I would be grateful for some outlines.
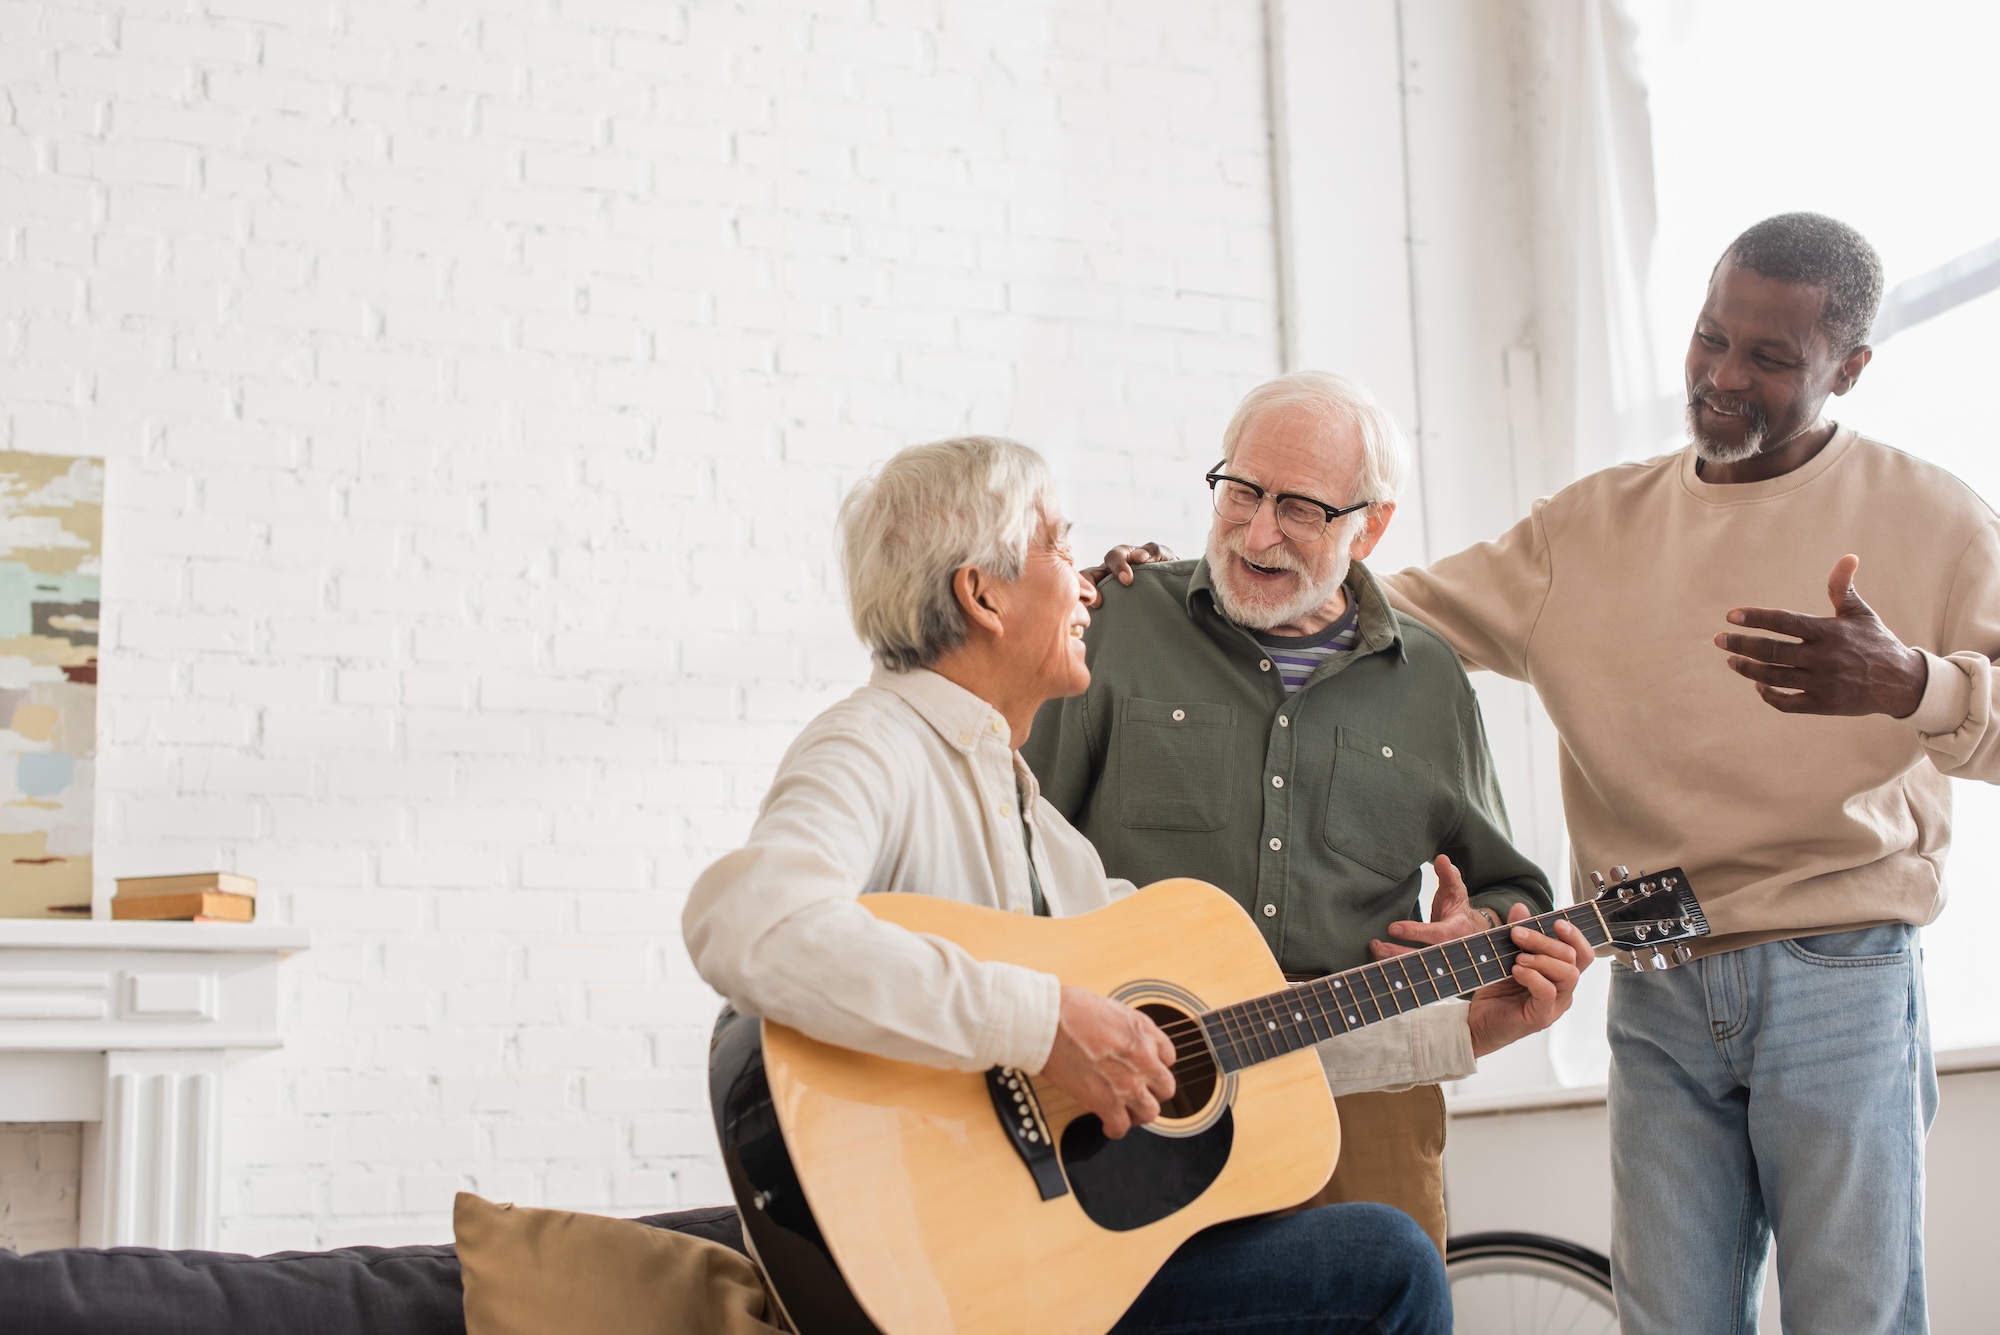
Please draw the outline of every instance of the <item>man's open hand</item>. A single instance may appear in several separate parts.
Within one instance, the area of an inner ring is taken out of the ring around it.
[[[1172,1098],[1176,1084],[1170,1069],[1175,1059],[1175,1046],[1147,1015],[1076,986],[1062,987],[1059,1026],[1049,1057],[1040,1074],[1076,1098],[1085,1109],[1101,1118],[1106,1136],[1119,1140],[1133,1126],[1157,1119],[1162,1101]]]
[[[1093,584],[1098,584],[1108,577],[1116,577],[1121,584],[1128,586],[1132,584],[1134,567],[1149,563],[1170,562],[1176,559],[1172,551],[1156,541],[1136,546],[1117,545],[1106,552],[1101,565],[1080,571],[1080,576]]]
[[[1777,609],[1737,608],[1726,614],[1731,623],[1791,636],[1792,640],[1728,633],[1717,634],[1715,644],[1729,653],[1728,667],[1752,681],[1766,703],[1783,712],[1853,716],[1879,713],[1902,719],[1919,708],[1928,680],[1928,663],[1921,652],[1902,643],[1862,599],[1852,584],[1860,559],[1851,554],[1839,558],[1827,586],[1835,615],[1823,618]]]
[[[1431,905],[1431,922],[1404,920],[1390,923],[1387,930],[1392,937],[1426,946],[1453,940],[1501,925],[1494,911],[1470,906],[1468,892],[1461,875],[1446,855],[1438,855],[1432,862],[1439,882]],[[1380,960],[1406,953],[1416,947],[1371,939],[1370,948],[1373,958]]]

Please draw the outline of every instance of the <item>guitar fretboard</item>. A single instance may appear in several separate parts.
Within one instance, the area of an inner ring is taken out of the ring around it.
[[[1594,948],[1610,943],[1602,922],[1592,904],[1584,903],[1333,975],[1205,1013],[1199,1019],[1223,1073],[1238,1070],[1508,978],[1522,950],[1511,942],[1512,928],[1523,925],[1548,935],[1558,918],[1571,922]]]

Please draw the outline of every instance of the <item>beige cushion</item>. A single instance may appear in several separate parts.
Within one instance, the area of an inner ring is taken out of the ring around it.
[[[497,1205],[469,1193],[457,1194],[453,1225],[464,1288],[464,1311],[469,1335],[779,1335],[771,1305],[756,1266],[737,1252],[707,1240],[629,1221],[554,1210]]]

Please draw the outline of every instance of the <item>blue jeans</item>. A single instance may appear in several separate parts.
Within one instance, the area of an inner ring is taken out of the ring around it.
[[[1628,1335],[1755,1333],[1763,1271],[1774,1233],[1785,1335],[1919,1335],[1927,1329],[1922,1250],[1924,1141],[1938,1103],[1915,930],[1895,925],[1772,943],[1707,957],[1665,974],[1617,974],[1610,1003],[1610,1132],[1614,1199],[1612,1261],[1622,1329]]]
[[[1113,1329],[1113,1335],[1175,1335],[1220,1332],[1260,1335],[1450,1335],[1451,1319],[1448,1289],[1436,1246],[1408,1215],[1385,1205],[1359,1203],[1324,1206],[1287,1216],[1257,1218],[1207,1229],[1182,1244]]]

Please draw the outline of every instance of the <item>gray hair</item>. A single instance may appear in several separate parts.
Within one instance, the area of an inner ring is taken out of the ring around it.
[[[1349,378],[1322,371],[1302,370],[1283,375],[1253,388],[1241,401],[1223,433],[1224,463],[1229,463],[1251,418],[1271,410],[1297,410],[1323,424],[1342,423],[1356,428],[1362,440],[1363,456],[1357,499],[1365,497],[1372,506],[1397,500],[1409,472],[1409,454],[1401,428],[1365,387]],[[1348,498],[1327,498],[1342,504]]]
[[[844,500],[839,515],[843,567],[854,628],[880,665],[898,673],[931,665],[966,639],[966,623],[952,588],[957,569],[973,565],[1002,581],[1018,580],[1024,571],[1028,546],[1044,516],[1053,488],[1048,466],[1039,453],[1010,439],[970,436],[905,448],[857,485]]]
[[[1826,294],[1818,322],[1836,354],[1844,357],[1866,341],[1883,296],[1884,276],[1879,254],[1858,230],[1831,217],[1811,212],[1795,212],[1772,216],[1748,228],[1732,242],[1715,267],[1731,262],[1778,282],[1819,288]]]

